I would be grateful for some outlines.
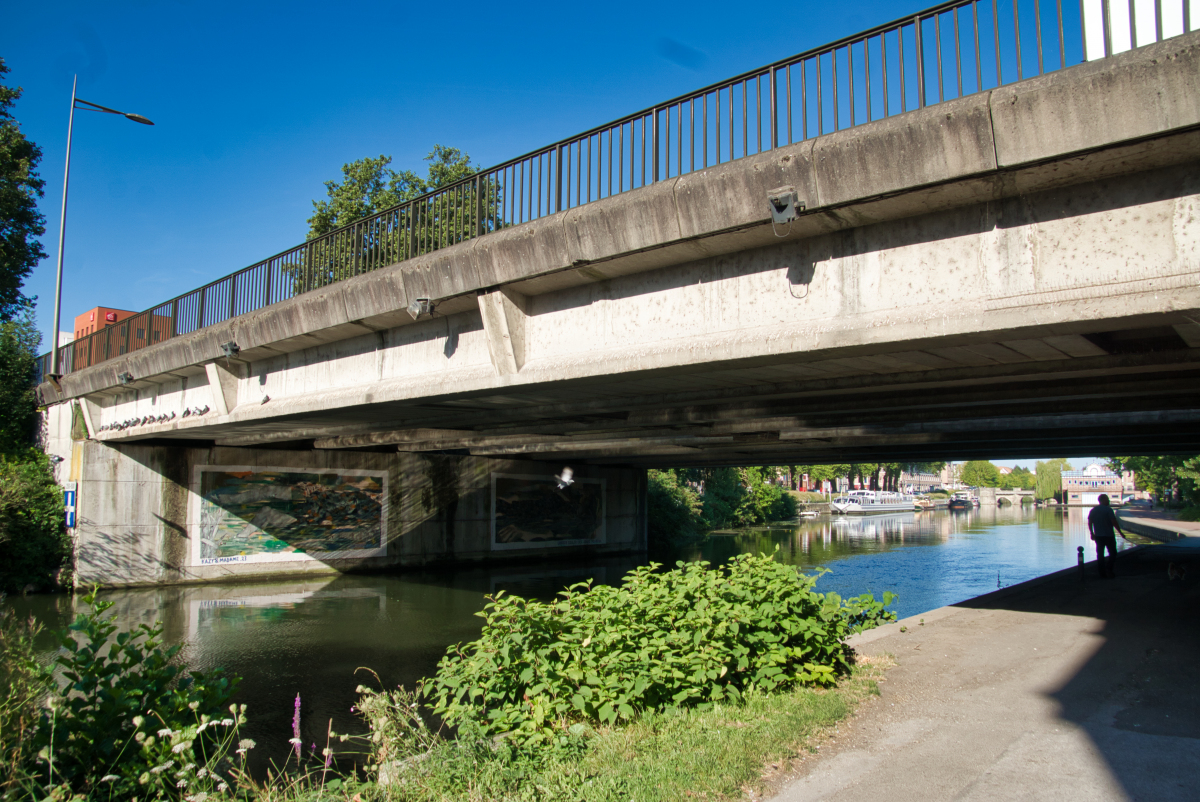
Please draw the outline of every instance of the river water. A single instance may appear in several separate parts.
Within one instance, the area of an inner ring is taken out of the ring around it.
[[[306,748],[323,749],[329,726],[336,732],[360,732],[363,727],[352,711],[358,683],[375,684],[370,668],[386,686],[409,684],[432,672],[448,645],[477,637],[485,594],[503,591],[546,598],[568,584],[587,579],[613,584],[639,563],[636,558],[612,558],[596,561],[507,565],[459,571],[347,576],[244,584],[106,591],[124,628],[161,620],[167,644],[182,644],[181,657],[192,668],[209,670],[219,666],[243,678],[236,697],[248,705],[249,722],[243,733],[260,744],[254,755],[260,768],[270,759],[281,760],[287,754],[295,696],[302,697],[302,733]],[[961,512],[942,511],[880,516],[808,519],[799,523],[713,534],[702,544],[672,556],[720,563],[741,552],[778,552],[782,561],[808,569],[829,569],[816,588],[849,596],[890,591],[899,595],[892,608],[901,618],[947,605],[1077,564],[1077,547],[1086,546],[1088,560],[1095,559],[1086,530],[1086,511],[1005,507]],[[8,602],[52,627],[65,626],[83,602],[63,596],[40,596]]]

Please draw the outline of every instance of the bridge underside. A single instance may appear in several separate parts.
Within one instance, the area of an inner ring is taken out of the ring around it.
[[[537,387],[535,392],[476,394],[421,403],[390,403],[272,421],[251,431],[206,432],[209,443],[266,448],[399,450],[591,463],[674,466],[1037,457],[1071,453],[1134,454],[1200,453],[1200,346],[1200,324],[1189,323],[945,345],[809,361],[774,360],[696,371],[663,371],[619,381],[577,381]]]

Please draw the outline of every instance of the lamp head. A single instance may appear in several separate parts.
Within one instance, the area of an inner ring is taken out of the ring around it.
[[[153,126],[154,124],[151,120],[141,115],[134,113],[124,113],[125,117],[130,120],[141,124]]]

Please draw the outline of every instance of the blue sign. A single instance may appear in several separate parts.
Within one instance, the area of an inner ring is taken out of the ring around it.
[[[77,482],[67,482],[64,486],[64,502],[65,522],[66,528],[74,528],[76,524]]]

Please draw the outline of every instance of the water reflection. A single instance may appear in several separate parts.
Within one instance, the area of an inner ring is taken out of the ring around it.
[[[588,579],[614,584],[638,563],[633,557],[581,563],[535,563],[445,572],[418,572],[395,575],[343,576],[248,584],[139,589],[106,592],[124,628],[162,620],[165,642],[183,645],[181,656],[191,667],[207,670],[220,666],[244,678],[236,698],[250,706],[248,734],[261,746],[254,752],[259,771],[270,757],[280,762],[287,753],[295,694],[303,701],[302,731],[305,747],[322,748],[330,721],[335,732],[360,731],[352,710],[356,684],[374,680],[358,667],[374,669],[386,686],[410,685],[433,670],[448,645],[477,637],[484,595],[498,590],[546,599],[566,585]],[[779,552],[784,561],[807,569],[830,568],[817,587],[846,595],[891,590],[900,595],[894,608],[903,617],[963,600],[1008,585],[1075,564],[1077,546],[1085,545],[1092,560],[1084,510],[1004,508],[810,520],[792,525],[713,535],[702,545],[666,557],[720,563],[741,552]],[[64,596],[12,599],[22,614],[34,614],[50,627],[65,627],[82,603]]]
[[[772,553],[777,547],[782,561],[808,569],[827,568],[831,571],[820,580],[818,589],[852,596],[871,591],[878,598],[889,589],[900,596],[892,607],[902,618],[953,603],[1077,564],[1077,547],[1084,546],[1087,559],[1095,559],[1087,529],[1085,508],[1056,509],[1009,506],[960,511],[947,511],[807,519],[786,527],[774,526],[712,536],[705,544],[682,551],[681,559],[704,559],[719,564],[742,552]],[[1118,538],[1119,549],[1131,544]]]

